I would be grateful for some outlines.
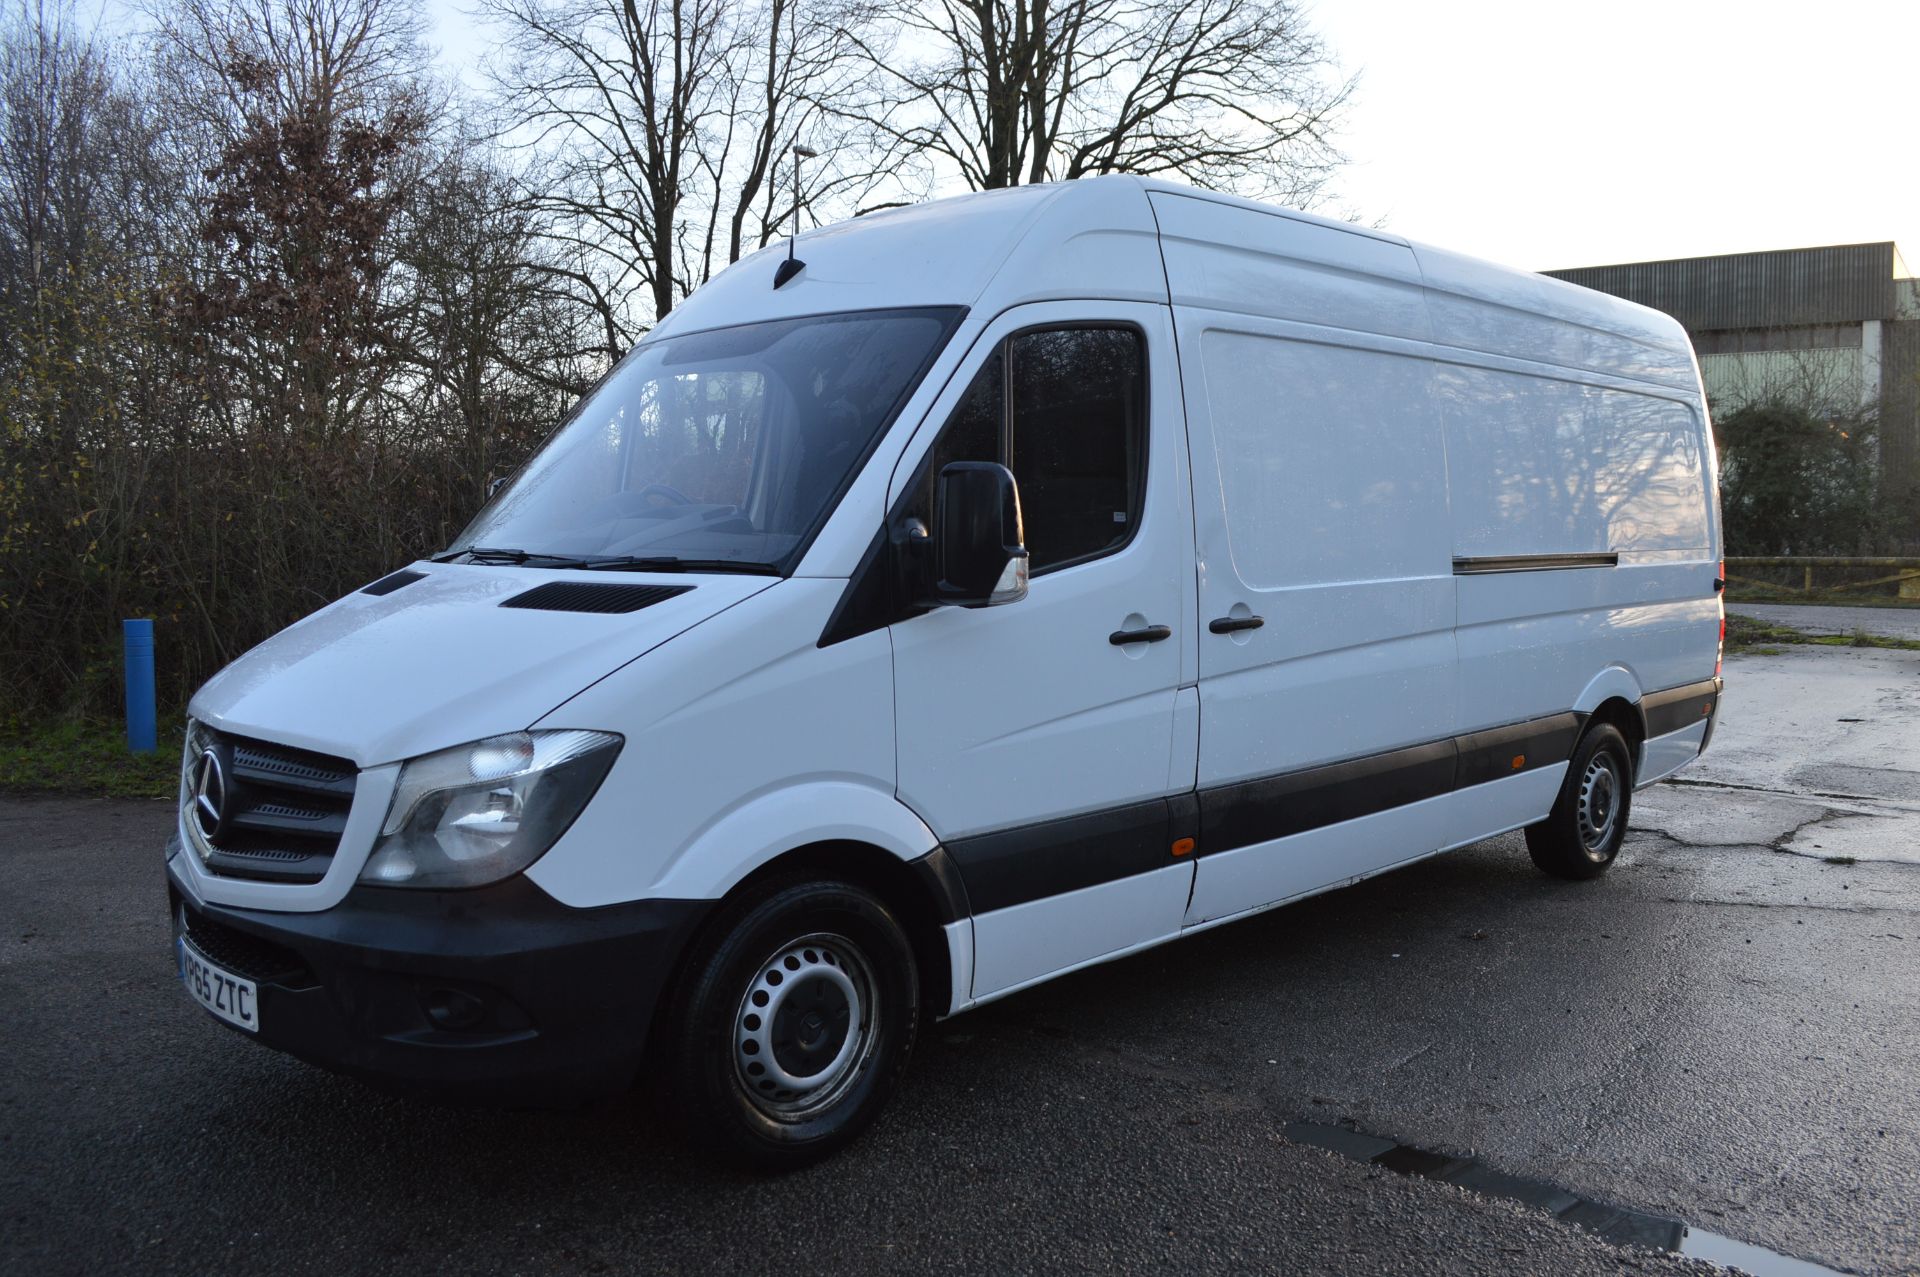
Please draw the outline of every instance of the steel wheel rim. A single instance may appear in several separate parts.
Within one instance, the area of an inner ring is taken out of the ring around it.
[[[1605,857],[1620,817],[1622,787],[1611,755],[1601,751],[1591,759],[1582,778],[1577,815],[1582,846],[1588,855],[1597,860]]]
[[[748,1100],[764,1115],[785,1123],[804,1121],[835,1106],[859,1080],[877,1049],[880,1026],[873,970],[859,947],[841,934],[813,933],[779,947],[760,964],[738,1004],[733,1027],[732,1052],[736,1078]]]

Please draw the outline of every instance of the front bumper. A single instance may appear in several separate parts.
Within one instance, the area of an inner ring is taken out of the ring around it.
[[[183,881],[177,861],[168,861],[169,894],[175,929],[215,964],[256,982],[259,1020],[258,1041],[303,1059],[399,1091],[461,1102],[540,1107],[582,1102],[626,1088],[639,1070],[653,1013],[685,944],[715,902],[658,899],[584,910],[561,905],[520,875],[488,887],[449,892],[358,887],[332,909],[302,914],[238,908],[199,901]]]

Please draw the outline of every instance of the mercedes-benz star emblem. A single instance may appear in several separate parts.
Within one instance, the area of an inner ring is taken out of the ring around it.
[[[223,768],[216,751],[210,748],[205,750],[196,764],[193,799],[194,817],[202,833],[210,842],[219,830],[226,798],[226,786]]]

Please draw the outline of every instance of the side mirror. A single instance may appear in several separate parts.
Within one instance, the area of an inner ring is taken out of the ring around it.
[[[974,608],[1014,603],[1026,597],[1028,586],[1028,556],[1024,545],[1021,512],[1016,480],[1006,467],[996,463],[959,461],[947,464],[940,473],[936,498],[936,600]]]

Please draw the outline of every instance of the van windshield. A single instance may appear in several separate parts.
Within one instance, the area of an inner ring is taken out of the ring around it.
[[[790,571],[964,313],[959,307],[846,313],[758,323],[642,342],[622,361],[463,532],[443,558],[542,564],[562,561],[607,568]]]

